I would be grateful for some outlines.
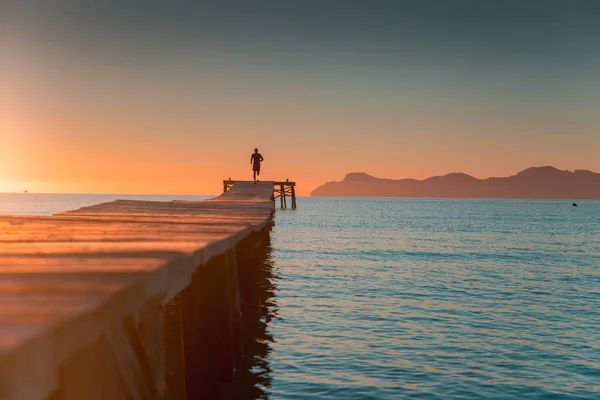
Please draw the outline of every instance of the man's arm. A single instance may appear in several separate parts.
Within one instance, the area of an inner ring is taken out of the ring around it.
[[[264,159],[262,155],[260,155],[260,161],[262,162]]]
[[[251,155],[250,160],[251,165],[253,161],[253,156]]]

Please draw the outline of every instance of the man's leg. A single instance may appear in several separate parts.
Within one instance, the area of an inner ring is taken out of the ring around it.
[[[253,170],[253,178],[255,183],[256,183],[256,179],[257,171],[255,170]]]

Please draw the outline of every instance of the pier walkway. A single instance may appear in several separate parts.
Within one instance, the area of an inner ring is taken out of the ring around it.
[[[283,209],[287,208],[287,198],[289,197],[291,201],[291,208],[295,210],[297,205],[296,198],[296,194],[295,190],[296,182],[290,182],[287,178],[286,181],[277,181],[271,182],[274,187],[274,200],[278,198],[280,199],[280,208]],[[229,179],[223,181],[223,192],[227,192],[232,186],[238,183],[255,183],[252,181],[243,181],[233,180]]]
[[[119,200],[50,216],[28,216],[0,215],[0,400],[143,399],[193,399],[210,395],[216,383],[231,380],[236,360],[242,350],[238,344],[238,321],[240,317],[239,286],[243,285],[240,270],[252,268],[252,249],[262,245],[268,237],[274,211],[273,182],[236,183],[225,194],[210,200],[160,202]]]

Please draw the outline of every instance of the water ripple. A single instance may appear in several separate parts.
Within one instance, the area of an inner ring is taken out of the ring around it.
[[[568,202],[538,201],[354,199],[301,199],[297,212],[278,212],[273,237],[273,261],[280,278],[275,292],[281,318],[267,327],[274,340],[268,358],[273,379],[267,392],[272,398],[304,398],[515,399],[600,399],[600,202],[584,202],[574,211]]]

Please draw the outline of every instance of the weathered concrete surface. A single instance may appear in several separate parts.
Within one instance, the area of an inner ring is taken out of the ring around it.
[[[47,398],[74,399],[97,386],[103,390],[85,398],[122,399],[124,392],[132,399],[160,398],[164,394],[163,331],[163,306],[191,284],[193,275],[217,256],[235,260],[229,252],[241,241],[269,225],[274,211],[273,182],[261,182],[256,184],[239,184],[217,198],[198,202],[190,201],[156,202],[118,200],[52,216],[0,216],[0,399],[43,399]],[[226,261],[224,276],[234,276],[237,267]],[[97,361],[95,371],[87,361],[91,358]],[[61,386],[65,380],[72,383]]]

